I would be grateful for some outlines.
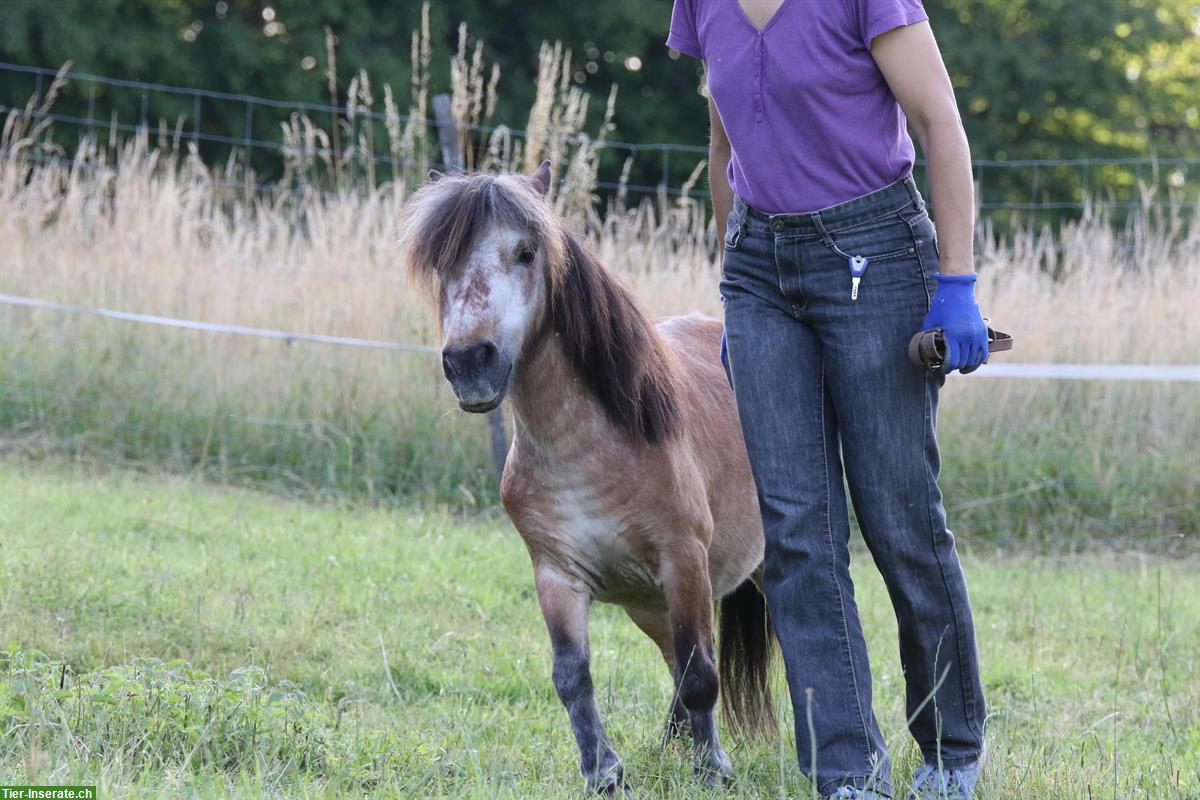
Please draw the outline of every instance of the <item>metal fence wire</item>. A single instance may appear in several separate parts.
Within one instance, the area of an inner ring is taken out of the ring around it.
[[[216,161],[236,151],[264,177],[281,172],[286,147],[281,128],[296,113],[318,120],[351,117],[346,107],[107,77],[72,71],[65,74],[68,82],[48,111],[38,111],[57,70],[0,62],[0,115],[30,112],[53,123],[55,139],[66,147],[86,135],[112,141],[147,130],[166,130],[173,139],[193,143],[208,160]],[[1200,156],[1167,158],[1100,158],[1021,160],[978,159],[972,162],[981,211],[1069,214],[1083,210],[1094,200],[1116,210],[1155,207],[1195,208],[1200,198]],[[633,195],[677,195],[698,162],[707,156],[707,148],[701,145],[607,141],[602,144],[598,187],[603,193],[623,189]],[[386,113],[355,107],[353,116],[359,125],[386,126]],[[384,180],[389,176],[393,158],[386,152],[359,153],[357,157],[371,160]],[[499,128],[475,125],[471,130],[482,145]],[[917,162],[917,179],[924,186],[924,163]],[[524,130],[506,129],[513,138],[526,137]],[[703,186],[691,191],[692,196],[706,197]],[[433,119],[417,121],[429,127],[433,139]],[[410,123],[411,117],[399,116],[399,123]],[[628,164],[628,180],[620,179]]]

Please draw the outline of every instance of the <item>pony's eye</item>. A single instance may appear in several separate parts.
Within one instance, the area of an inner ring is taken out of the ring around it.
[[[530,265],[534,262],[535,255],[532,249],[528,248],[524,248],[518,257],[519,264]]]

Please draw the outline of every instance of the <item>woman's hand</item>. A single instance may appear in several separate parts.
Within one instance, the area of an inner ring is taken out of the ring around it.
[[[974,296],[974,286],[977,276],[973,273],[965,275],[950,275],[938,273],[937,277],[938,286],[929,311],[922,325],[922,330],[941,328],[946,346],[946,355],[941,369],[947,373],[958,370],[965,374],[972,372],[986,360],[988,353],[987,327]]]

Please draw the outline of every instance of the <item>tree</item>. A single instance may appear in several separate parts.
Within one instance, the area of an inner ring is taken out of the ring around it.
[[[1193,155],[1200,150],[1200,12],[1194,0],[925,0],[951,73],[976,158],[991,159]],[[326,102],[324,29],[328,25],[338,36],[340,94],[358,68],[367,70],[375,86],[390,83],[403,103],[410,77],[410,35],[419,22],[421,0],[61,0],[9,0],[0,7],[0,60],[51,68],[71,59],[78,71],[285,99]],[[502,70],[496,121],[520,128],[532,98],[539,43],[560,40],[576,56],[574,79],[593,94],[597,117],[613,82],[619,86],[616,139],[633,142],[706,143],[707,119],[694,60],[672,56],[664,46],[672,0],[606,0],[602,3],[563,3],[556,0],[444,0],[431,5],[435,43],[434,90],[448,88],[447,54],[453,51],[462,20]],[[82,115],[90,100],[106,116],[111,107],[126,123],[193,116],[192,103],[163,94],[99,88],[95,99],[68,92],[60,103],[67,112]],[[206,102],[201,109],[202,129],[235,138],[242,136],[246,109],[230,103]],[[0,103],[19,106],[33,90],[31,78],[0,72]],[[253,137],[278,140],[278,118],[252,117]],[[642,178],[657,180],[657,161]],[[672,175],[677,182],[690,165],[682,164]],[[1105,180],[1130,180],[1115,172]]]
[[[1045,158],[1195,154],[1200,137],[1200,8],[1188,0],[933,0],[927,4],[951,73],[974,150],[984,158]]]

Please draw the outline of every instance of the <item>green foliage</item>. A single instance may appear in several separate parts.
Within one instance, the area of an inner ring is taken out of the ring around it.
[[[954,81],[975,152],[985,158],[1044,158],[1147,155],[1194,155],[1200,138],[1200,46],[1200,12],[1191,0],[937,0],[928,5]]]
[[[954,80],[976,155],[981,158],[1049,158],[1095,156],[1192,155],[1200,145],[1200,35],[1200,14],[1192,0],[925,0]],[[326,102],[324,26],[337,33],[340,93],[358,68],[366,69],[376,84],[389,83],[403,99],[410,77],[410,36],[421,20],[419,0],[303,3],[293,0],[67,0],[11,0],[0,7],[0,60],[51,67],[70,60],[83,72],[290,99]],[[616,137],[626,141],[704,143],[708,119],[697,90],[697,65],[686,57],[672,59],[664,44],[672,0],[606,0],[602,5],[544,0],[455,0],[431,5],[435,48],[454,49],[459,21],[487,45],[487,56],[503,68],[497,121],[521,126],[532,98],[539,42],[560,40],[575,53],[579,79],[601,104],[613,83],[620,87]],[[206,129],[238,136],[245,122],[244,109],[215,105],[202,113]],[[192,114],[190,106],[156,94],[149,98],[149,121]],[[21,103],[32,87],[31,81],[0,77],[0,102]],[[109,98],[124,120],[139,119],[140,96],[117,92]],[[449,74],[439,59],[433,76],[435,90],[448,88]],[[255,134],[278,139],[278,131],[263,121],[251,121]]]

